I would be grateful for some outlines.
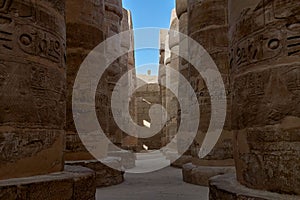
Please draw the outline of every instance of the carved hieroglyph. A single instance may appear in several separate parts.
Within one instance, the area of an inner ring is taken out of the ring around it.
[[[72,101],[73,85],[80,66],[87,55],[99,44],[105,39],[104,24],[104,1],[84,0],[86,1],[78,0],[66,0],[66,16],[67,38],[67,86],[68,90],[67,101],[67,130],[66,153],[66,160],[78,160],[91,159],[93,158],[87,151],[81,142],[76,130],[73,119],[72,108]],[[76,92],[87,93],[88,89],[90,83],[82,83],[82,88],[76,88]],[[96,108],[99,102],[96,102]]]
[[[19,0],[2,0],[0,6],[0,102],[0,152],[0,179],[14,178],[49,173],[63,170],[63,158],[65,114],[65,31],[64,8],[64,1],[60,0],[54,2],[43,0],[39,1]]]
[[[216,64],[223,79],[227,95],[227,103],[228,107],[226,113],[227,114],[224,128],[218,142],[214,148],[203,160],[227,160],[224,164],[229,164],[230,160],[232,161],[233,154],[232,149],[232,134],[230,125],[231,117],[230,104],[231,106],[230,98],[230,94],[228,46],[228,28],[227,17],[228,13],[227,4],[227,0],[205,0],[201,1],[197,0],[189,0],[188,9],[188,32],[189,36],[203,46],[210,55]],[[211,97],[206,86],[205,81],[206,77],[202,77],[192,66],[189,71],[191,84],[197,95],[200,106],[201,113],[199,130],[195,141],[195,145],[192,151],[193,156],[198,156],[199,148],[202,143],[210,122],[211,114]],[[193,49],[189,49],[189,56],[194,57],[195,52]]]
[[[280,0],[250,0],[246,1],[230,0],[230,34],[230,61],[232,77],[233,97],[233,127],[236,132],[235,141],[236,148],[235,155],[238,181],[244,185],[253,188],[283,193],[300,194],[300,153],[299,146],[300,138],[299,134],[300,126],[300,14],[300,6],[299,1],[295,0],[284,1]]]

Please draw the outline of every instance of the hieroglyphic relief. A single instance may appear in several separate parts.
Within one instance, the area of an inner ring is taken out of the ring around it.
[[[22,33],[19,33],[17,37],[18,38],[18,42],[20,49],[24,52],[32,55],[41,57],[60,64],[60,66],[62,66],[64,61],[63,60],[63,51],[64,47],[62,43],[59,38],[56,37],[47,32],[43,32],[39,31],[32,27],[28,26],[29,27],[22,26],[21,28],[17,27],[18,30],[22,30]]]
[[[236,106],[232,107],[236,114],[234,115],[236,126],[242,128],[246,126],[277,122],[285,117],[287,113],[299,116],[300,112],[297,108],[298,104],[300,101],[299,95],[300,91],[299,76],[300,78],[300,69],[296,66],[291,65],[287,66],[270,69],[253,73],[249,73],[246,75],[237,77],[234,82],[234,89],[233,104]]]
[[[14,0],[1,0],[0,3],[1,7],[0,8],[0,13],[7,13],[9,8],[11,5],[13,1]]]
[[[0,175],[0,179],[27,176],[59,171],[62,169],[63,131],[65,120],[65,26],[63,11],[65,2],[58,0],[54,2],[23,0],[0,0],[0,91],[1,95],[0,112],[3,113],[0,118],[0,146],[1,152]],[[48,159],[40,164],[39,169],[27,168],[20,168],[19,164],[33,161],[42,155]],[[11,169],[6,168],[9,164]],[[56,154],[50,156],[51,152]]]
[[[9,133],[9,131],[0,134],[0,146],[1,156],[0,163],[11,162],[23,158],[32,156],[43,150],[50,148],[53,144],[59,140],[61,133],[60,131],[52,131],[50,130],[46,132],[37,130],[36,131],[30,130],[22,130],[24,131],[19,130],[14,133]]]
[[[300,17],[296,8],[299,4],[292,0],[285,2],[285,7],[290,7],[295,13],[282,9],[282,1],[277,0],[271,1],[262,1],[258,5],[252,12],[248,9],[241,16],[234,31],[231,53],[231,66],[233,73],[241,68],[251,70],[250,66],[257,67],[257,63],[274,69],[266,69],[259,71],[249,73],[245,75],[235,77],[233,86],[234,90],[234,95],[233,99],[235,107],[236,126],[241,127],[247,126],[251,124],[269,123],[282,119],[289,110],[291,112],[296,107],[280,105],[277,103],[273,103],[277,97],[275,91],[277,90],[277,96],[281,93],[282,102],[288,105],[292,97],[295,101],[300,88],[299,83],[299,70],[297,65],[287,65],[284,67],[276,67],[276,63],[281,64],[286,63],[289,58],[292,63],[296,61],[295,56],[300,56],[300,44],[299,19]]]
[[[300,49],[300,23],[299,0],[262,0],[258,4],[252,3],[253,9],[247,8],[242,12],[239,18],[231,21],[231,68],[232,72],[231,77],[233,93],[232,107],[233,113],[232,117],[233,127],[236,132],[236,149],[235,147],[237,176],[238,181],[249,188],[279,192],[280,193],[299,194],[299,173],[292,169],[299,169],[299,153],[298,148],[299,138],[297,134],[300,114],[300,87],[299,83],[300,71],[299,63]],[[251,0],[246,2],[251,5]],[[289,185],[294,185],[293,189]]]
[[[252,13],[249,9],[244,11],[237,23],[233,35],[234,39],[230,54],[231,59],[230,60],[231,68],[236,69],[251,64],[255,64],[273,59],[277,60],[281,58],[292,56],[300,56],[300,32],[299,34],[300,26],[299,19],[295,13],[288,12],[279,5],[282,5],[282,1],[277,0],[267,2],[263,1],[255,8]],[[295,11],[299,10],[299,5],[295,4],[295,0],[287,1],[289,2],[284,1],[285,7],[292,6]],[[274,28],[275,23],[278,25]]]
[[[9,51],[6,53],[12,54],[16,51],[18,53],[13,56],[20,56],[24,57],[27,54],[33,55],[50,60],[55,63],[58,63],[60,67],[63,67],[65,63],[65,47],[64,36],[61,31],[65,31],[63,24],[58,20],[59,16],[52,15],[42,8],[33,10],[33,4],[29,1],[20,2],[16,1],[4,1],[2,13],[0,10],[0,48]]]
[[[16,123],[42,127],[50,127],[62,128],[63,126],[64,111],[65,101],[65,90],[64,75],[54,68],[49,68],[42,65],[27,63],[30,67],[24,69],[24,65],[16,62],[5,62],[1,66],[6,66],[3,69],[1,93],[1,99],[3,102],[0,107],[1,112],[7,113],[1,117],[1,122],[7,124],[12,124]],[[14,96],[18,97],[17,100],[12,100]],[[7,91],[13,91],[12,95]],[[14,74],[15,70],[19,73]]]

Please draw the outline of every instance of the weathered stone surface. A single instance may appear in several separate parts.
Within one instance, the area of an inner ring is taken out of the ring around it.
[[[178,122],[177,123],[178,115],[178,103],[176,95],[169,88],[174,87],[178,87],[178,76],[171,76],[170,71],[168,67],[178,70],[179,66],[179,60],[178,56],[171,52],[171,50],[178,52],[179,46],[178,47],[179,41],[179,33],[178,35],[179,27],[179,21],[176,14],[176,10],[174,8],[171,13],[170,28],[170,32],[161,31],[160,36],[160,45],[162,50],[160,52],[160,66],[159,83],[166,85],[168,87],[162,86],[160,87],[161,91],[161,100],[162,104],[166,110],[168,115],[167,121],[162,131],[163,135],[162,140],[162,145],[164,146],[168,144],[172,141],[175,145],[178,141],[174,141],[174,136],[176,135]]]
[[[178,168],[182,168],[183,166],[184,165],[188,163],[191,163],[192,159],[192,156],[188,155],[182,155],[181,157],[171,164],[171,166]]]
[[[90,52],[105,39],[104,12],[104,0],[94,1],[89,0],[85,1],[77,0],[78,1],[68,0],[66,2],[66,16],[67,38],[67,86],[68,90],[67,103],[67,130],[66,151],[65,160],[73,160],[94,159],[86,149],[82,143],[77,133],[73,120],[72,103],[73,85],[79,68],[83,61]]]
[[[120,57],[109,66],[104,74],[103,74],[98,86],[96,97],[101,103],[97,107],[97,116],[103,130],[112,142],[116,145],[121,146],[122,131],[118,127],[116,123],[113,118],[112,109],[116,109],[111,106],[111,98],[112,92],[115,87],[117,82],[121,76],[124,72],[124,66]],[[104,31],[107,39],[108,38],[120,33],[122,30],[122,23],[123,15],[122,0],[115,0],[111,1],[109,0],[105,0],[104,25],[105,28]],[[115,40],[114,45],[106,46],[106,51],[107,55],[119,53],[121,48],[122,42],[120,38],[119,40]]]
[[[122,56],[120,61],[122,69],[122,74],[128,73],[128,77],[127,81],[123,85],[122,91],[129,101],[129,111],[134,122],[137,122],[137,103],[134,95],[128,96],[129,93],[134,93],[134,89],[137,84],[135,67],[134,48],[134,36],[133,32],[130,32],[133,28],[131,12],[123,8],[123,17],[121,23],[121,31],[126,33],[121,39],[121,48],[129,53]],[[132,135],[136,135],[134,129],[128,131],[132,134],[128,135],[122,132],[119,143],[121,143],[122,148],[136,151],[138,147],[138,138],[133,136]],[[124,121],[122,125],[127,126],[129,120],[125,113],[122,113]],[[119,98],[123,100],[123,107],[127,106],[124,98]]]
[[[228,39],[227,32],[228,34],[227,12],[227,0],[203,0],[205,1],[190,0],[188,6],[188,35],[204,47],[214,60],[223,78],[223,80],[227,94],[227,101],[228,105],[231,105],[230,101],[231,99],[230,95],[228,54],[226,53],[228,50]],[[192,154],[197,157],[200,146],[201,146],[210,122],[211,114],[211,99],[205,81],[205,77],[203,77],[191,67],[189,80],[197,95],[200,106],[201,113],[200,118],[200,128],[196,137],[192,150]],[[223,160],[233,158],[232,140],[233,138],[231,130],[231,115],[230,106],[228,106],[226,113],[227,114],[224,129],[220,138],[217,144],[207,157],[202,159],[215,160]],[[189,49],[189,53],[191,57],[195,53],[193,49]]]
[[[1,151],[0,162],[0,179],[15,178],[27,176],[37,175],[60,171],[63,169],[63,161],[62,156],[64,136],[65,110],[65,33],[64,6],[64,1],[49,1],[43,0],[39,1],[3,0],[0,6],[0,47],[0,92],[1,100],[0,110],[1,114],[0,119],[0,147]]]
[[[224,175],[221,175],[214,177],[210,179],[210,185],[209,198],[212,200],[216,200],[220,199],[225,200],[276,200],[299,200],[300,198],[296,196],[280,194],[259,190],[251,189],[244,186],[239,183],[236,179],[236,178],[235,174],[228,174]]]
[[[24,200],[58,200],[56,199],[65,200],[75,200],[79,199],[94,200],[95,198],[95,193],[96,189],[95,184],[95,175],[93,171],[89,169],[81,167],[75,166],[65,166],[65,171],[50,174],[46,175],[34,176],[23,178],[19,178],[4,180],[0,181],[0,200],[13,200],[17,199]]]
[[[186,13],[187,11],[188,4],[188,0],[176,0],[176,13],[178,18],[180,18],[182,14]]]
[[[127,151],[109,151],[108,154],[109,157],[116,157],[121,158],[121,166],[125,168],[126,169],[130,169],[136,166],[135,165],[136,158],[135,154]]]
[[[160,87],[157,82],[157,76],[145,75],[137,75],[137,80],[148,84],[137,89],[134,94],[134,98],[136,99],[137,111],[137,124],[140,126],[144,127],[146,122],[147,123],[151,123],[151,120],[149,115],[149,111],[152,105],[157,104],[161,104]],[[163,146],[161,141],[163,136],[162,131],[152,136],[154,137],[144,138],[140,138],[138,142],[141,150],[145,144],[146,145],[150,151],[151,150],[159,149]]]
[[[188,183],[195,184],[195,185],[208,186],[209,184],[209,180],[210,178],[215,176],[229,173],[233,173],[235,172],[235,168],[232,166],[221,166],[223,167],[217,166],[198,166],[191,163],[186,163],[188,164],[183,165],[182,169],[183,176],[183,180]]]
[[[237,172],[237,178],[240,183],[250,188],[290,194],[300,194],[300,175],[299,170],[294,170],[300,168],[299,133],[300,124],[299,89],[300,66],[299,59],[299,18],[299,2],[294,0],[283,2],[278,0],[262,1],[246,1],[242,2],[231,0],[229,10],[231,14],[229,19],[231,44],[230,49],[231,78],[233,90],[233,125],[236,140],[235,156]]]
[[[179,0],[177,1],[176,2],[176,11],[177,17],[179,20],[179,32],[184,35],[188,35],[188,19],[189,21],[187,9],[188,7],[188,1],[186,0]],[[190,79],[190,66],[188,62],[184,59],[181,57],[179,57],[179,65],[178,69],[181,75],[188,80]],[[186,155],[190,155],[191,153],[192,146],[185,152],[183,152],[182,148],[185,144],[189,142],[187,137],[182,136],[184,137],[180,137],[178,134],[177,138],[178,152],[182,154],[185,153]],[[189,97],[182,95],[182,92],[186,91],[186,87],[183,83],[182,85],[179,79],[178,86],[178,95],[183,101],[187,102],[189,101]],[[179,55],[183,55],[184,53],[188,52],[188,44],[184,43],[182,40],[186,38],[182,35],[181,35],[179,39],[180,43],[179,48]],[[177,117],[177,125],[179,128],[181,118],[186,114],[182,112],[180,106],[178,106]]]
[[[122,183],[124,180],[123,173],[124,175],[123,169],[121,165],[121,159],[116,157],[108,157],[110,158],[103,159],[101,162],[96,160],[91,160],[83,161],[85,160],[79,161],[70,161],[66,163],[69,165],[75,165],[85,167],[91,169],[96,172],[95,173],[95,181],[96,187],[103,187],[110,186]],[[108,166],[111,166],[115,168],[111,168]]]
[[[233,141],[232,132],[230,131],[223,130],[222,134],[219,139],[215,146],[212,150],[204,159],[205,160],[220,160],[218,161],[226,160],[230,159],[233,160],[233,147],[232,149]],[[200,149],[200,145],[204,139],[205,134],[201,134],[196,137],[193,148],[191,150],[191,154],[196,158],[198,158],[198,154]]]
[[[170,44],[167,44],[167,39],[169,32],[166,30],[161,30],[160,33],[160,39],[159,37],[160,43],[160,54],[159,65],[160,63],[159,70],[158,82],[160,85],[160,90],[161,104],[165,109],[166,107],[166,89],[168,89],[164,86],[162,85],[166,85],[166,69],[164,66],[166,58],[167,57],[169,53],[168,50],[170,50],[165,48]],[[165,126],[164,126],[161,132],[162,132],[162,136],[161,141],[162,145],[166,145],[167,141],[166,132],[166,130]]]
[[[169,143],[173,139],[177,132],[177,128],[178,106],[177,95],[179,94],[174,94],[173,92],[168,89],[166,91],[165,89],[166,106],[166,110],[168,113],[168,120],[165,127],[165,137],[166,139],[164,143]],[[169,67],[175,70],[179,70],[179,58],[176,54],[172,52],[179,52],[179,33],[178,35],[179,27],[179,21],[176,14],[176,10],[174,8],[172,11],[170,23],[170,27],[169,36],[168,45],[167,47],[172,51],[169,59]],[[166,72],[166,84],[167,84],[169,88],[174,87],[178,87],[178,75],[172,76],[169,71],[167,67]]]

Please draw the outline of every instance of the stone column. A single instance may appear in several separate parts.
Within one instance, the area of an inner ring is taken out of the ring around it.
[[[165,142],[169,148],[165,150],[166,157],[171,160],[173,160],[178,156],[177,143],[177,129],[178,105],[177,94],[173,93],[170,89],[166,89],[166,110],[168,114],[168,119],[166,123],[165,132],[165,138],[166,136]],[[178,71],[179,67],[179,59],[178,55],[179,49],[179,21],[176,14],[176,10],[173,8],[171,16],[169,36],[168,45],[169,50],[170,56],[170,61],[169,67],[174,70]],[[178,79],[179,79],[178,75],[171,74],[170,69],[166,68],[166,82],[169,88],[174,87],[178,87]]]
[[[113,90],[122,74],[121,59],[119,58],[111,64],[107,70],[107,73],[104,75],[103,84],[105,84],[107,92],[107,101],[108,99],[107,105],[108,115],[104,116],[99,109],[98,118],[107,118],[99,121],[106,120],[107,130],[104,130],[112,142],[120,146],[120,136],[118,139],[118,136],[122,135],[122,131],[118,127],[113,118],[112,112],[111,101],[111,97]],[[105,21],[104,19],[105,27],[105,31],[107,38],[111,37],[121,32],[121,23],[123,16],[122,0],[115,0],[113,1],[109,0],[105,0]],[[121,39],[112,46],[107,47],[107,53],[112,52],[118,52],[121,47]]]
[[[0,7],[0,85],[1,101],[0,110],[1,114],[0,121],[0,145],[1,149],[0,160],[0,199],[60,199],[63,193],[65,199],[94,199],[95,192],[94,177],[94,172],[85,168],[64,166],[63,154],[65,145],[66,99],[66,39],[65,16],[65,2],[61,0],[54,1],[42,0],[38,1],[22,0],[2,0]]]
[[[116,109],[111,106],[111,96],[114,89],[123,72],[122,70],[121,59],[119,58],[112,63],[103,75],[98,86],[99,92],[102,91],[104,100],[101,108],[99,107],[97,114],[102,127],[108,138],[117,146],[121,147],[121,141],[119,136],[122,135],[122,132],[115,122],[112,113],[112,109]],[[120,33],[121,31],[121,24],[123,17],[122,0],[105,0],[105,17],[104,22],[106,39]],[[121,157],[121,161],[122,165],[126,168],[131,168],[135,165],[134,161],[135,157],[131,152],[123,151],[119,151],[111,146],[109,146],[108,151],[108,156],[117,157]],[[115,41],[114,45],[106,46],[107,54],[119,52],[121,48],[121,39]],[[119,97],[120,103],[123,100]],[[117,111],[118,113],[122,113],[121,111]]]
[[[166,34],[165,42],[164,62],[164,66],[166,67],[170,67],[171,55],[169,45],[169,33]],[[170,94],[169,90],[167,88],[163,88],[162,95],[162,104],[165,108],[167,112],[168,103],[168,99]],[[162,130],[163,137],[162,138],[162,145],[165,146],[169,141],[168,142],[167,132],[168,120],[170,119],[168,114],[168,118],[166,123]],[[161,80],[164,81],[166,85],[167,83],[167,79],[168,73],[167,68],[165,68],[164,73],[165,73],[165,77]]]
[[[129,92],[133,92],[136,85],[136,75],[135,68],[134,51],[131,51],[121,57],[121,64],[123,69],[122,71],[122,75],[128,72],[128,81],[124,84],[124,88],[121,92],[125,92],[124,97],[125,95],[128,99],[130,104],[130,111],[129,111],[133,120],[136,121],[137,119],[136,105],[136,101],[134,97],[131,97],[127,95]],[[130,49],[134,50],[134,37],[133,32],[128,31],[133,29],[133,27],[131,13],[131,12],[125,9],[123,9],[122,27],[121,32],[127,31],[128,34],[124,34],[124,38],[121,38],[121,46],[125,51],[129,51]],[[120,142],[123,149],[136,150],[137,148],[138,142],[138,138],[126,134],[125,132],[122,136],[122,137]],[[128,124],[128,116],[124,115],[123,120],[124,118],[124,125]],[[123,107],[127,106],[129,106],[124,103]],[[134,132],[134,129],[129,131]]]
[[[173,139],[177,132],[177,118],[178,104],[176,94],[174,94],[169,90],[167,90],[166,103],[166,108],[168,112],[169,118],[167,123],[166,132],[167,142],[169,142]],[[171,31],[169,34],[169,48],[170,50],[175,52],[179,52],[179,33],[178,35],[179,27],[179,21],[176,14],[175,8],[172,12],[172,14],[170,26],[170,30],[173,30],[174,32]],[[171,52],[170,59],[170,68],[171,68],[177,71],[179,67],[179,58],[176,54],[172,53]],[[170,75],[167,70],[166,78],[167,83],[171,86],[172,85],[178,86],[178,76],[175,77]]]
[[[176,13],[178,20],[179,25],[178,30],[181,34],[187,35],[188,34],[187,30],[188,26],[187,2],[187,1],[188,0],[177,0],[176,3]],[[183,153],[182,148],[186,141],[188,139],[184,137],[179,137],[177,134],[177,145],[178,153],[183,154],[185,154],[173,163],[172,162],[172,166],[182,168],[183,165],[187,163],[191,162],[190,150],[184,151]],[[189,63],[185,60],[179,56],[178,61],[178,69],[179,73],[183,76],[188,80],[189,80]],[[184,101],[188,101],[188,97],[180,95],[182,91],[186,91],[186,89],[183,84],[182,85],[179,79],[178,86],[178,98],[180,98],[184,100]],[[180,56],[184,52],[188,51],[187,46],[183,47],[184,42],[183,44],[184,37],[180,34],[179,41],[177,41],[181,43],[178,48]],[[177,107],[177,127],[179,127],[181,118],[182,115],[187,114],[182,112],[179,104]]]
[[[166,84],[166,76],[165,61],[166,51],[165,47],[166,47],[165,41],[166,43],[166,38],[168,34],[168,31],[166,30],[160,30],[160,49],[159,54],[160,52],[159,59],[159,70],[158,83],[160,84],[160,88],[161,104],[165,109],[166,107],[166,87],[162,85],[165,84]],[[166,139],[165,126],[162,131],[163,134],[161,143],[163,147],[166,143]]]
[[[67,36],[67,86],[68,90],[67,103],[67,141],[65,158],[68,160],[87,160],[94,159],[83,145],[77,133],[73,119],[72,108],[72,99],[73,87],[76,76],[82,62],[91,51],[105,39],[104,26],[104,1],[98,1],[97,2],[90,0],[84,1],[78,0],[66,0],[66,14]],[[91,84],[89,83],[81,83],[84,84]]]
[[[83,145],[78,135],[74,124],[72,112],[72,100],[73,86],[76,76],[81,64],[89,53],[98,45],[105,40],[107,33],[104,18],[105,5],[103,0],[99,1],[85,0],[87,1],[77,0],[66,0],[67,42],[67,76],[68,90],[67,113],[67,135],[66,156],[67,164],[72,165],[79,165],[90,168],[97,172],[96,179],[96,183],[97,187],[112,185],[123,182],[123,175],[120,171],[108,168],[105,164],[113,165],[121,168],[121,162],[117,159],[107,158],[107,145],[102,145],[98,144],[97,148],[101,147],[101,152],[104,159],[100,162],[89,153]],[[96,93],[96,109],[99,114],[99,122],[105,131],[107,123],[103,122],[103,119],[106,120],[109,112],[107,108],[108,96],[108,87],[106,82],[104,82],[102,77],[99,84]],[[89,89],[92,82],[85,83],[81,83],[83,88],[76,88],[77,92],[84,93]],[[89,127],[89,119],[88,118],[85,123]],[[104,74],[104,79],[106,78]]]
[[[165,126],[163,129],[164,136],[163,139],[163,145],[165,145],[169,143],[172,139],[176,133],[177,125],[177,103],[176,98],[172,92],[167,88],[164,88],[163,104],[165,107],[168,114],[168,118]],[[178,66],[176,62],[176,56],[171,54],[171,50],[173,47],[173,50],[177,48],[178,48],[178,41],[174,33],[175,32],[169,32],[167,35],[165,42],[165,50],[164,54],[165,59],[164,64],[167,67],[170,67],[175,69],[179,67]],[[175,10],[172,10],[170,24],[170,29],[174,29],[172,30],[178,31],[178,19],[177,19]],[[172,84],[177,84],[176,81],[176,77],[171,77],[168,68],[166,68],[165,71],[165,83],[170,86]],[[172,103],[173,99],[174,100],[176,101]]]
[[[229,33],[230,41],[230,58],[231,76],[233,92],[232,115],[233,129],[235,133],[235,145],[236,179],[234,174],[216,178],[211,183],[211,199],[217,199],[226,192],[226,197],[222,199],[299,199],[299,196],[288,196],[282,194],[291,194],[300,195],[300,152],[299,148],[300,112],[299,104],[300,100],[300,64],[299,60],[300,52],[299,42],[300,35],[299,30],[300,8],[299,1],[293,0],[289,1],[269,0],[271,1],[253,0],[241,1],[229,0],[229,7],[230,15],[229,19],[230,29]],[[239,198],[235,193],[239,193]]]
[[[0,79],[1,104],[0,133],[1,140],[0,179],[15,178],[57,172],[63,170],[64,163],[63,158],[64,140],[65,110],[65,43],[64,6],[63,1],[58,1],[56,5],[45,1],[39,1],[39,3],[18,0],[12,1],[3,1],[0,10],[1,28],[0,37],[1,48]]]
[[[206,157],[199,159],[198,154],[209,125],[211,117],[211,98],[205,82],[206,77],[202,77],[192,66],[190,69],[190,82],[196,93],[200,107],[201,116],[199,129],[192,149],[192,155],[194,158],[191,164],[186,164],[183,170],[185,181],[201,185],[208,185],[208,179],[212,176],[229,172],[234,171],[233,151],[232,150],[232,134],[230,124],[230,109],[229,105],[231,105],[230,98],[229,76],[228,53],[228,28],[227,15],[228,11],[227,6],[227,0],[205,0],[201,1],[195,0],[189,0],[188,11],[188,35],[204,47],[216,64],[221,75],[222,75],[227,95],[227,100],[228,104],[227,115],[225,125],[221,135],[216,145],[210,153]],[[193,57],[194,53],[192,49],[189,50],[189,55]]]

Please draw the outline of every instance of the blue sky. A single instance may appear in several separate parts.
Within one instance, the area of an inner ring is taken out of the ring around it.
[[[123,0],[123,7],[131,11],[133,20],[134,29],[141,28],[150,27],[169,28],[170,22],[170,18],[172,9],[174,9],[175,5],[175,0]],[[158,69],[152,65],[149,67],[144,65],[149,64],[158,64],[159,60],[159,54],[158,50],[149,49],[145,50],[141,50],[135,51],[136,65],[136,69],[138,74],[146,74],[149,69],[151,70],[153,75],[158,73]],[[153,35],[153,37],[147,39],[157,43],[159,42],[158,35]],[[138,67],[143,66],[145,67]]]

